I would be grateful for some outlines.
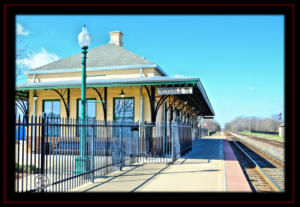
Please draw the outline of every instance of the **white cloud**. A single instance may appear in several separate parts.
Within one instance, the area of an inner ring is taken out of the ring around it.
[[[17,65],[22,65],[29,68],[36,68],[47,64],[55,61],[59,59],[59,56],[53,53],[46,51],[46,49],[42,48],[40,52],[36,53],[29,54],[27,58],[17,59]]]
[[[254,87],[250,87],[248,88],[250,91],[254,91],[256,89]]]
[[[17,35],[25,35],[25,36],[29,35],[29,31],[24,29],[24,27],[19,23],[17,23],[16,26],[16,31]]]

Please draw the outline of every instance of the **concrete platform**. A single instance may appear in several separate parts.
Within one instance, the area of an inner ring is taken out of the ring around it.
[[[224,192],[241,191],[239,192],[251,191],[250,187],[227,141],[224,136],[209,137],[198,139],[193,142],[193,149],[185,156],[177,160],[173,165],[154,163],[148,163],[136,164],[123,168],[123,171],[117,171],[112,173],[104,178],[97,178],[94,183],[89,183],[72,190],[72,192]]]
[[[143,186],[136,191],[140,192],[160,192],[164,191],[171,192],[222,192],[226,191],[225,169],[224,162],[223,143],[223,139],[199,139],[194,141],[193,146],[193,150],[184,157],[179,159],[174,163]]]

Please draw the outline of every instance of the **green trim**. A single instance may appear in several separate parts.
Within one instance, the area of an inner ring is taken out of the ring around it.
[[[119,87],[132,86],[151,85],[164,85],[183,84],[187,84],[187,83],[191,84],[195,84],[199,82],[198,80],[193,80],[189,81],[173,81],[155,82],[147,82],[133,83],[129,83],[111,84],[92,84],[86,85],[87,88],[98,87]],[[42,89],[49,89],[68,88],[79,88],[82,86],[80,85],[66,85],[62,86],[50,86],[32,87],[20,87],[16,90],[25,90]]]
[[[123,97],[125,98],[119,97],[113,97],[113,118],[114,122],[116,120],[115,111],[115,100],[120,99],[133,99],[133,117],[125,117],[128,118],[133,118],[133,121],[136,121],[134,120],[135,118],[135,97]]]
[[[144,85],[145,86],[166,85],[176,85],[189,84],[194,85],[196,91],[197,89],[197,94],[195,91],[195,95],[197,95],[200,93],[203,97],[206,103],[205,103],[208,107],[209,109],[212,113],[214,116],[214,113],[205,91],[203,93],[202,85],[200,81],[201,80],[195,80],[191,79],[193,80],[173,81],[164,81],[160,80],[149,82],[144,82],[124,83],[106,83],[100,84],[102,83],[87,85],[87,89],[91,88],[114,87],[122,87],[126,86],[129,87],[136,86],[140,86]],[[30,87],[19,88],[17,89],[22,91],[38,89],[42,90],[44,89],[67,88],[75,88],[79,89],[81,85],[66,85],[62,86],[50,86]]]

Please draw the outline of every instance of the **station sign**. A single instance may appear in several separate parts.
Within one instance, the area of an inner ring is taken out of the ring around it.
[[[193,94],[193,87],[169,87],[167,88],[157,88],[157,94],[160,95],[178,95]]]

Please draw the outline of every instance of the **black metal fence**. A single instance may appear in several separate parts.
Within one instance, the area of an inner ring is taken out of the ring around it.
[[[88,182],[93,182],[95,178],[104,176],[115,170],[122,170],[122,167],[138,162],[174,162],[178,153],[182,155],[190,149],[192,145],[192,125],[187,125],[159,123],[153,124],[134,122],[107,122],[88,119],[81,122],[82,120],[58,118],[49,118],[45,117],[32,118],[27,122],[19,118],[16,123],[16,144],[15,148],[16,176],[15,188],[17,192],[65,192],[77,187]],[[80,136],[82,127],[85,134],[84,139]]]
[[[209,136],[209,132],[208,129],[200,127],[201,128],[197,128],[196,136],[199,138],[201,138],[205,136]]]

